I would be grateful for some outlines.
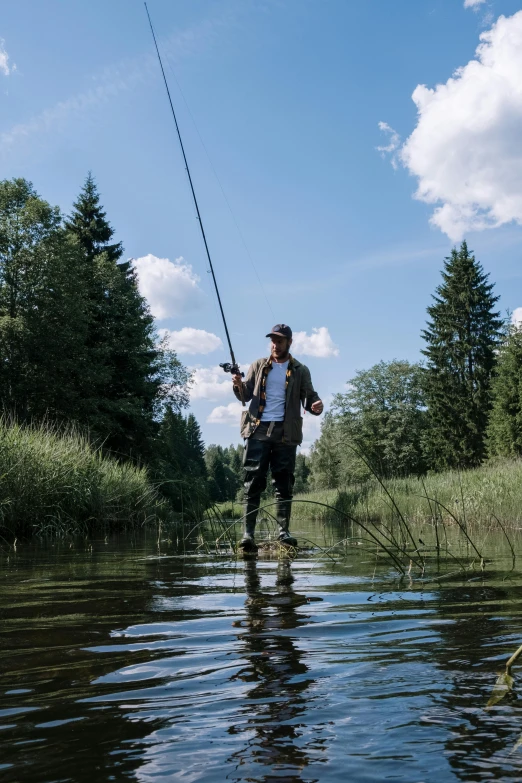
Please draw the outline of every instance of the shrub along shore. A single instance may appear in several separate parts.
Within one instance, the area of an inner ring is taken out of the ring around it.
[[[0,536],[5,539],[36,534],[88,533],[98,529],[108,528],[112,531],[119,529],[139,526],[151,521],[168,518],[170,512],[169,505],[161,498],[151,482],[146,470],[105,456],[83,437],[72,430],[60,431],[50,425],[24,426],[0,418]]]
[[[385,481],[384,488],[375,479],[359,484],[331,490],[327,489],[295,495],[292,516],[294,524],[307,520],[315,519],[324,522],[334,522],[342,517],[335,509],[362,521],[387,522],[398,516],[390,497],[407,521],[427,523],[437,519],[448,524],[455,524],[455,518],[462,522],[484,526],[522,527],[522,460],[506,460],[495,462],[490,462],[478,468],[465,471],[449,471],[429,475],[423,478],[412,477]],[[220,505],[220,512],[229,518],[240,518],[243,512],[239,503],[224,503]],[[327,509],[313,503],[325,504],[333,508]]]

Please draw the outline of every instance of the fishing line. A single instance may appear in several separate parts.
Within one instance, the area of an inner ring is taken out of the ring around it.
[[[157,42],[155,33],[146,2],[144,3],[163,78],[182,153],[199,224],[212,277],[225,331],[231,359],[231,363],[225,363],[220,365],[224,371],[233,374],[244,375],[240,371],[236,361],[222,304],[207,241],[196,195],[176,115]],[[242,385],[240,385],[239,390],[243,406],[245,405],[243,394]]]
[[[229,211],[233,222],[240,238],[261,290],[275,322],[276,318],[268,297],[244,236],[240,228],[219,177],[210,157],[206,146],[200,133],[194,117],[192,113],[176,75],[167,55],[166,59],[167,65],[176,84],[192,122],[215,178],[218,184],[225,202]]]

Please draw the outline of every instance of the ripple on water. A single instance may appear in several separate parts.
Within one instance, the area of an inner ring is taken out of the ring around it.
[[[387,568],[368,575],[356,552],[345,566],[328,562],[233,561],[149,556],[146,543],[138,557],[135,547],[103,548],[96,556],[65,553],[17,563],[17,571],[8,571],[6,645],[0,657],[9,663],[9,675],[0,680],[5,699],[1,709],[5,781],[83,780],[198,781],[373,781],[519,780],[522,776],[520,750],[510,755],[522,730],[514,695],[487,712],[483,709],[494,681],[497,662],[517,645],[522,633],[518,607],[522,579],[468,585],[463,593],[461,585],[400,584]],[[65,584],[83,613],[63,612]],[[40,571],[46,571],[44,599],[36,610],[43,580]]]

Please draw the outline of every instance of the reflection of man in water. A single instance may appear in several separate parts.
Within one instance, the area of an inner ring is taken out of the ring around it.
[[[313,681],[303,677],[309,669],[302,660],[303,653],[295,644],[290,631],[307,621],[308,617],[295,611],[299,605],[306,603],[306,597],[295,594],[291,586],[294,580],[289,561],[280,561],[277,568],[276,593],[262,593],[256,561],[249,560],[245,562],[246,608],[246,629],[237,636],[244,646],[243,653],[249,664],[235,676],[253,685],[246,696],[243,712],[246,721],[228,730],[235,734],[246,732],[249,737],[246,747],[232,755],[231,761],[240,764],[255,763],[270,768],[267,773],[274,769],[285,770],[284,780],[290,783],[302,780],[300,772],[310,761],[307,751],[297,745],[300,735],[296,729],[305,721],[299,718],[307,709],[303,693]],[[267,782],[272,777],[263,777]]]

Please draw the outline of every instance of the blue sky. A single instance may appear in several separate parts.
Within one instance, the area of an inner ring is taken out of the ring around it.
[[[495,283],[502,311],[521,307],[522,167],[522,3],[501,0],[429,0],[351,3],[346,0],[150,0],[149,6],[166,66],[238,360],[245,364],[266,353],[266,333],[276,321],[288,323],[299,334],[295,354],[309,365],[318,391],[327,402],[357,370],[394,358],[419,359],[426,313],[444,258],[463,236]],[[21,0],[3,6],[0,21],[0,176],[29,178],[42,196],[68,212],[89,169],[94,173],[110,220],[129,257],[134,258],[159,326],[185,351],[179,358],[197,370],[192,405],[207,443],[239,442],[237,407],[217,364],[228,359],[203,248],[143,5],[139,1]],[[318,421],[307,415],[305,423],[307,446],[318,433]]]

